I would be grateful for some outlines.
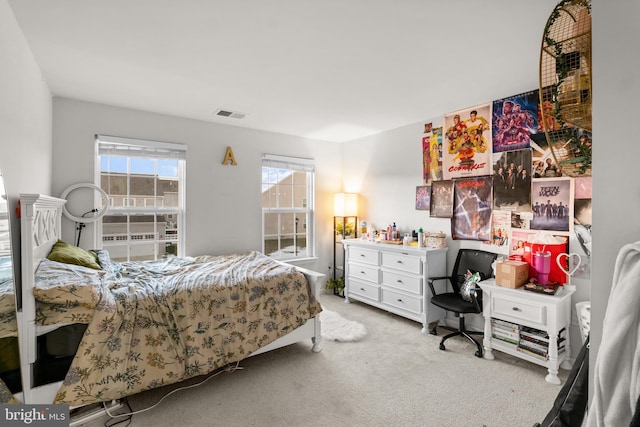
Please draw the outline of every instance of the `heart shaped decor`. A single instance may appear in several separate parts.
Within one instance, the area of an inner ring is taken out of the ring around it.
[[[576,253],[571,253],[569,254],[565,253],[561,253],[557,256],[556,261],[558,267],[568,275],[570,276],[575,273],[575,272],[579,267],[581,263],[581,256]],[[574,268],[569,271],[563,266],[563,261],[570,265],[570,261],[574,259],[575,258],[574,264]],[[569,258],[567,260],[563,260],[563,257]]]

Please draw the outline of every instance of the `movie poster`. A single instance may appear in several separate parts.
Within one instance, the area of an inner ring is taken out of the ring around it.
[[[456,178],[490,175],[491,171],[492,134],[491,129],[491,104],[487,103],[455,112],[444,116],[444,131],[442,171],[444,180]]]
[[[416,210],[424,210],[429,211],[430,207],[431,190],[431,186],[416,186],[416,200],[415,204]]]
[[[591,230],[592,224],[592,211],[591,204],[592,202],[591,177],[583,177],[574,179],[575,190],[574,203],[574,216],[573,233],[571,233],[569,241],[569,249],[571,253],[576,253],[580,256],[581,260],[579,264],[577,263],[578,259],[574,257],[569,258],[570,263],[569,268],[570,271],[575,270],[572,278],[590,279],[591,256],[592,242]]]
[[[451,218],[453,214],[453,208],[454,186],[453,181],[433,181],[431,188],[431,196],[430,217]]]
[[[552,179],[551,178],[535,179],[532,180],[532,209],[533,217],[530,223],[530,228],[534,230],[545,230],[552,231],[556,234],[567,235],[573,230],[573,209],[574,191],[572,178],[566,178],[561,177]]]
[[[531,140],[530,145],[532,149],[532,167],[531,172],[533,178],[556,178],[562,176],[561,170],[558,166],[549,146],[544,133],[540,133],[531,136]]]
[[[530,136],[539,132],[538,118],[539,94],[538,90],[531,91],[499,100],[493,101],[492,110],[492,126],[493,152],[511,151],[530,147]]]
[[[423,183],[426,185],[433,181],[442,180],[442,127],[435,128],[431,128],[431,134],[423,136],[423,169]]]
[[[492,240],[482,243],[486,245],[491,246],[488,250],[501,254],[509,255],[509,248],[511,224],[511,213],[507,211],[501,211],[493,210],[491,217]]]
[[[492,181],[490,176],[459,179],[454,181],[454,207],[452,223],[452,231],[451,235],[454,240],[470,240],[491,241],[491,226],[492,198]]]
[[[515,151],[506,151],[493,154],[493,179],[494,209],[515,212],[524,212],[531,211],[531,149],[523,149]]]

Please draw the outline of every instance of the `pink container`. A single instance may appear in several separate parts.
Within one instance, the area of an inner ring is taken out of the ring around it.
[[[541,285],[545,285],[549,283],[549,274],[551,270],[551,251],[546,251],[544,252],[538,252],[534,253],[532,257],[533,261],[533,267],[535,268],[537,275],[537,282]]]

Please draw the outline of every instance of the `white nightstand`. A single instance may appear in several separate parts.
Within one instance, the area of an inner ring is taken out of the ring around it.
[[[548,295],[525,290],[523,288],[513,289],[496,286],[493,278],[479,283],[483,291],[483,314],[485,319],[484,336],[485,359],[494,359],[492,350],[498,350],[548,368],[548,374],[545,379],[552,384],[561,384],[558,374],[559,367],[571,369],[570,356],[571,352],[569,330],[571,319],[571,295],[576,291],[574,286],[566,285],[557,291],[556,295]]]

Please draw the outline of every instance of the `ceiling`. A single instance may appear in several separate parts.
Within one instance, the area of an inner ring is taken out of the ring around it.
[[[100,0],[8,0],[53,95],[183,117],[328,141],[344,142],[435,117],[453,111],[536,88],[543,27],[558,0],[316,0]],[[244,119],[215,116],[218,108],[246,114]]]

